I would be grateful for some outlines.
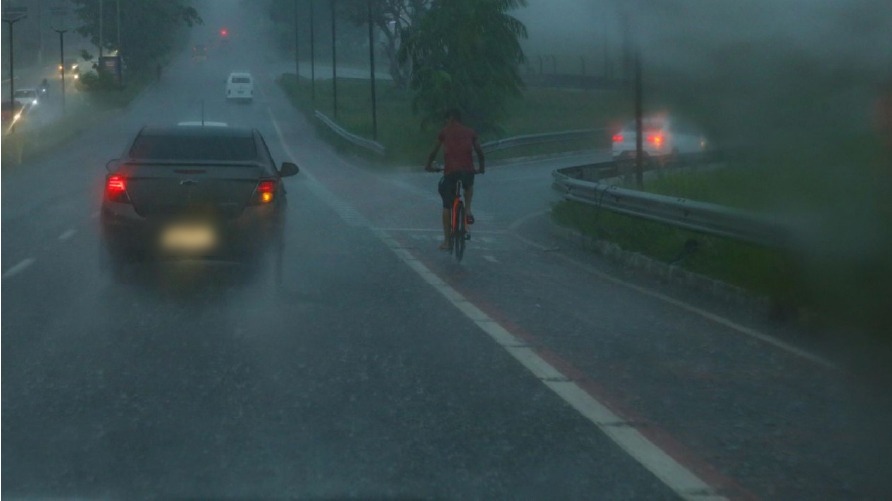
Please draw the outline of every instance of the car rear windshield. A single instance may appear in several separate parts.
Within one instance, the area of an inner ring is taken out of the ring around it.
[[[251,83],[251,82],[250,78],[246,77],[233,77],[232,79],[232,83],[247,84]]]
[[[149,135],[143,134],[136,139],[129,153],[130,158],[137,160],[207,161],[249,161],[258,158],[254,136],[215,135]]]

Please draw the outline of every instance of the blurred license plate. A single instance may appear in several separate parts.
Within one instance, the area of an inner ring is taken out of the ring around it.
[[[216,245],[217,241],[216,233],[211,225],[200,223],[185,223],[168,226],[162,233],[161,238],[162,247],[167,250],[180,251],[202,251],[211,249]]]

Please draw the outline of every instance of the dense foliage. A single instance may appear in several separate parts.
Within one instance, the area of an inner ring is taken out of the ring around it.
[[[508,14],[508,10],[525,5],[525,0],[435,0],[425,16],[408,30],[399,54],[402,61],[411,63],[413,70],[410,85],[414,93],[413,110],[422,116],[422,125],[441,122],[445,109],[456,108],[463,110],[466,121],[484,131],[499,129],[498,125],[505,112],[507,98],[519,97],[523,84],[517,68],[525,60],[519,40],[526,37],[526,28],[521,22]]]
[[[410,66],[399,61],[398,54],[402,34],[418,22],[427,12],[431,5],[432,0],[353,0],[340,3],[340,14],[355,25],[367,25],[370,13],[372,22],[378,32],[382,34],[383,40],[379,41],[388,59],[389,72],[395,85],[399,88],[403,88],[407,86],[410,75]]]
[[[98,47],[101,42],[103,51],[110,53],[116,49],[123,56],[129,69],[137,71],[153,68],[155,63],[172,49],[177,30],[184,25],[190,27],[196,24],[202,24],[202,20],[195,8],[191,6],[189,0],[120,0],[120,33],[118,33],[118,21],[117,2],[94,0],[72,0],[75,5],[75,13],[82,25],[77,31]],[[104,3],[102,10],[102,34],[100,34],[100,3]]]

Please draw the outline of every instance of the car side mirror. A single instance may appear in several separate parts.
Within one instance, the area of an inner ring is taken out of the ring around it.
[[[291,162],[283,162],[280,169],[280,175],[283,177],[288,177],[293,176],[299,173],[299,167],[295,164]]]
[[[107,171],[112,172],[116,171],[119,166],[119,159],[112,159],[107,162],[105,167]]]

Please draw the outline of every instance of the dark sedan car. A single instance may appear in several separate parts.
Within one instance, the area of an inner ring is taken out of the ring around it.
[[[116,272],[124,262],[146,258],[161,259],[178,258],[245,261],[263,254],[267,250],[281,248],[286,200],[282,177],[297,175],[298,167],[286,161],[277,167],[261,134],[255,129],[228,126],[217,123],[191,123],[162,127],[145,127],[139,131],[122,158],[109,162],[100,214],[101,228],[105,249]]]

